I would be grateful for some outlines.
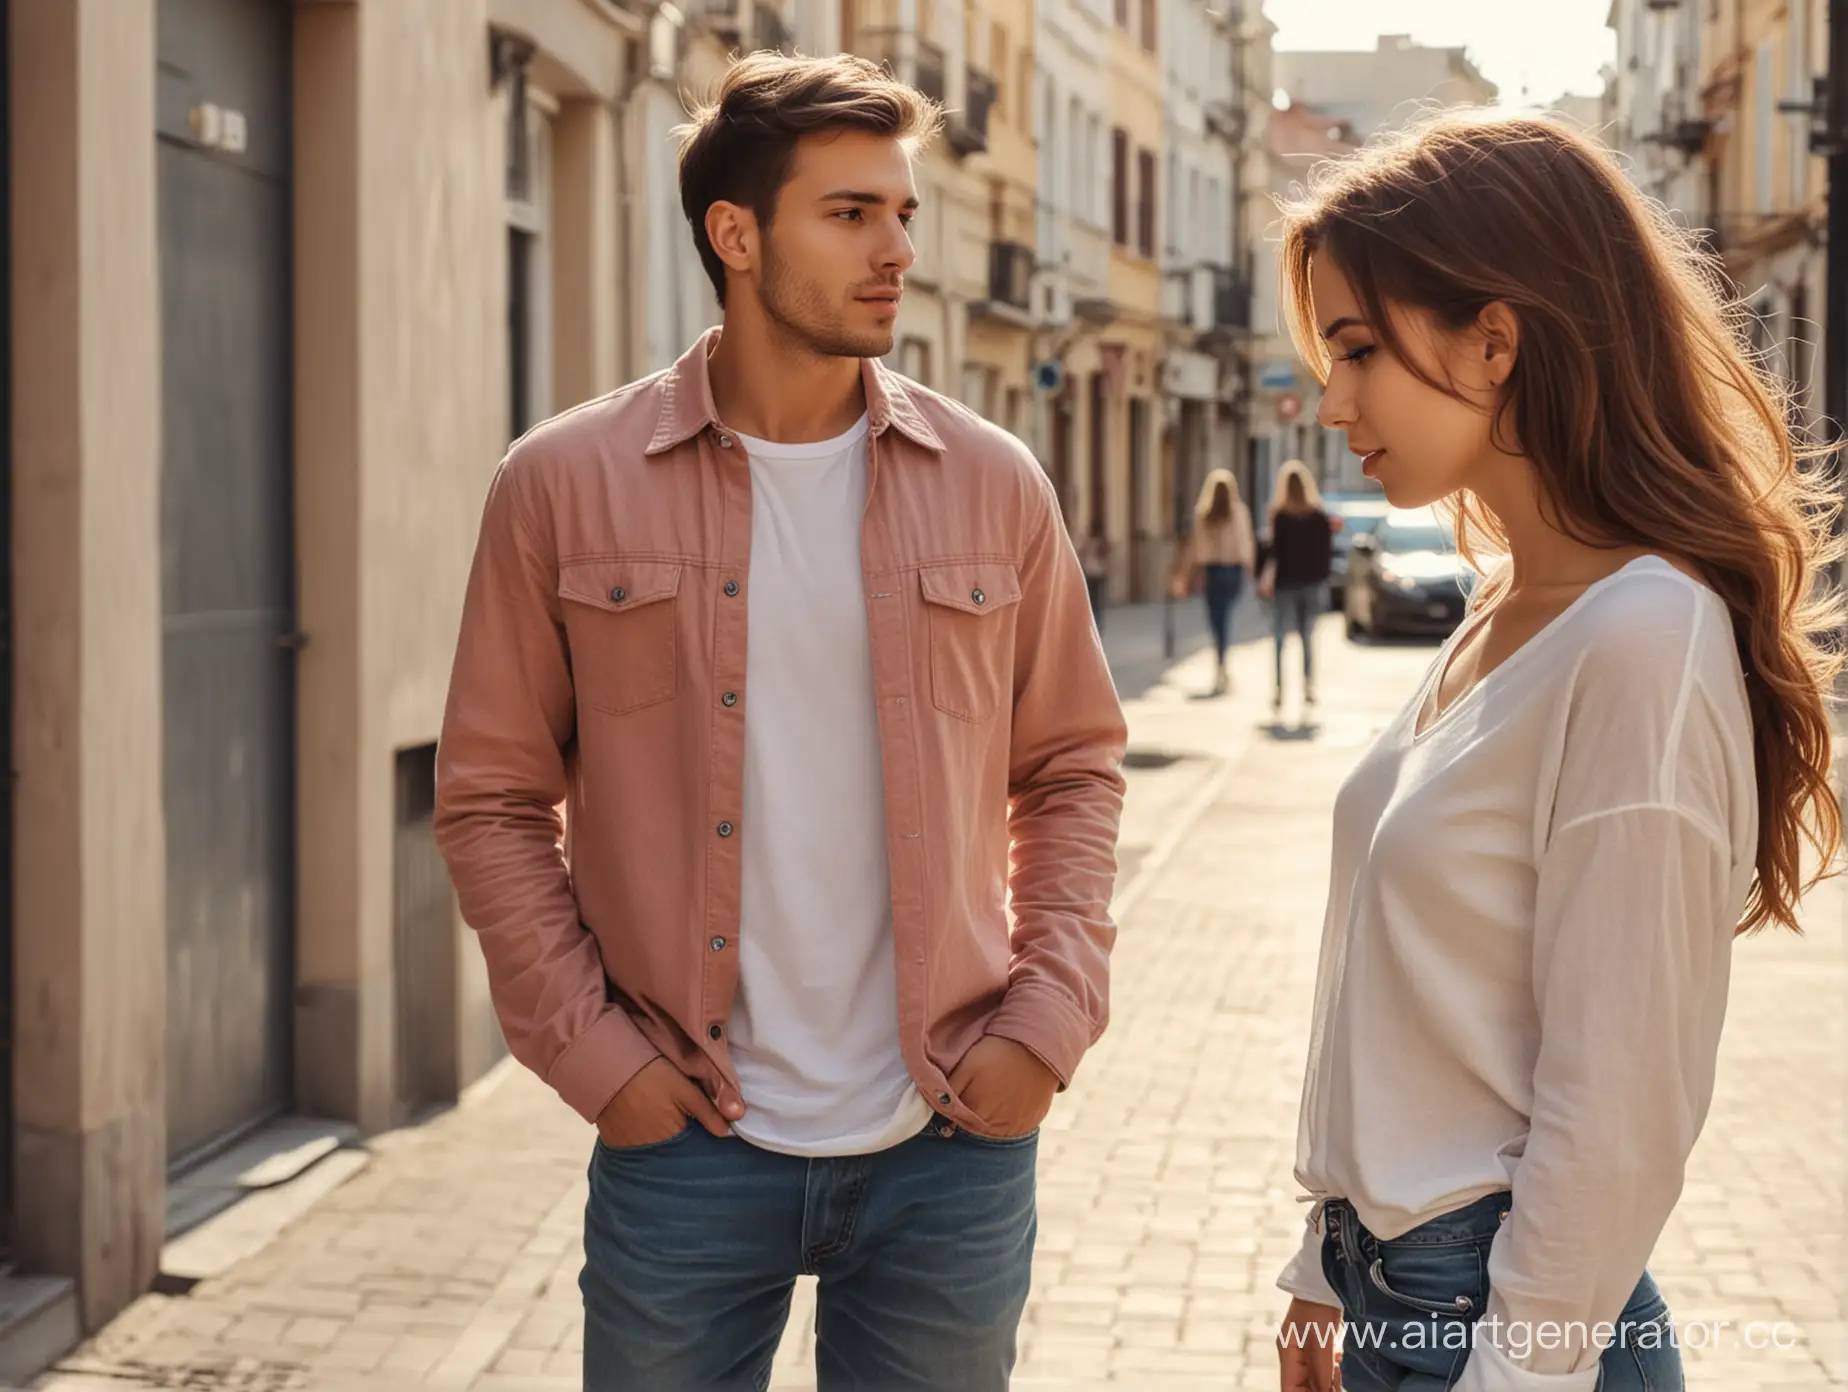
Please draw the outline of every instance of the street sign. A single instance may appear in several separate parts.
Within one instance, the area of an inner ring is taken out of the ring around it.
[[[1287,392],[1278,398],[1277,407],[1279,417],[1285,421],[1293,421],[1300,415],[1302,407],[1302,401],[1300,396],[1294,392]]]
[[[1040,391],[1050,393],[1058,391],[1063,381],[1063,371],[1062,364],[1056,360],[1046,360],[1035,364],[1032,370],[1032,377],[1035,387]]]
[[[1297,381],[1296,367],[1292,362],[1279,360],[1264,363],[1260,366],[1258,377],[1258,386],[1265,390],[1283,391],[1295,388]]]

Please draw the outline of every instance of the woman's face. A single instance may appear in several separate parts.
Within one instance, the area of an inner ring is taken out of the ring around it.
[[[1420,507],[1472,486],[1472,479],[1498,453],[1491,440],[1492,411],[1513,360],[1513,342],[1492,332],[1444,333],[1420,311],[1394,310],[1394,328],[1421,371],[1436,381],[1454,382],[1458,397],[1430,385],[1384,346],[1347,279],[1325,254],[1316,254],[1311,266],[1315,319],[1333,359],[1317,415],[1324,427],[1345,431],[1350,449],[1364,457],[1363,473],[1379,482],[1393,506]]]

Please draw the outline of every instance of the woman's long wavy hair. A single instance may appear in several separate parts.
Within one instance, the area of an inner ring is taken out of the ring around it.
[[[1269,515],[1273,518],[1289,504],[1295,504],[1317,511],[1324,510],[1323,500],[1313,474],[1301,459],[1290,459],[1279,468]]]
[[[1284,208],[1281,271],[1291,330],[1303,358],[1325,381],[1331,357],[1313,316],[1312,258],[1325,255],[1351,282],[1374,334],[1419,376],[1389,306],[1422,310],[1440,330],[1463,330],[1492,302],[1507,304],[1519,319],[1518,357],[1492,419],[1492,439],[1534,466],[1550,523],[1588,545],[1643,547],[1691,561],[1729,607],[1752,712],[1760,818],[1755,877],[1739,932],[1779,923],[1796,930],[1800,895],[1833,869],[1843,825],[1832,786],[1828,698],[1839,664],[1840,603],[1825,575],[1835,556],[1836,480],[1824,454],[1794,441],[1787,392],[1746,348],[1749,313],[1735,299],[1717,262],[1626,179],[1610,151],[1555,119],[1452,110],[1319,169],[1307,193]],[[1507,552],[1506,533],[1477,496],[1454,497],[1458,549],[1481,571],[1478,555]],[[1485,580],[1479,602],[1492,601],[1506,576]],[[1806,875],[1805,841],[1820,855]]]

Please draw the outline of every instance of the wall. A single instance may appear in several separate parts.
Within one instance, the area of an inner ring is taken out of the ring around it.
[[[153,0],[70,0],[58,5],[13,4],[9,50],[12,136],[13,522],[16,842],[14,852],[15,1257],[23,1270],[75,1277],[83,1327],[92,1331],[142,1291],[154,1273],[164,1229],[166,948],[159,521],[160,386],[154,113],[155,37]]]

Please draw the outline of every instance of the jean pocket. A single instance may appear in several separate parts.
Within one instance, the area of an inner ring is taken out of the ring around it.
[[[1017,1136],[987,1136],[959,1126],[957,1130],[958,1136],[984,1148],[1003,1149],[1011,1149],[1025,1147],[1035,1142],[1039,1134],[1038,1126],[1028,1133]]]
[[[1377,1291],[1406,1308],[1428,1314],[1472,1319],[1479,1315],[1487,1296],[1486,1262],[1487,1242],[1423,1243],[1403,1244],[1375,1241],[1367,1272],[1369,1281]]]
[[[696,1123],[689,1117],[682,1128],[671,1136],[656,1141],[624,1146],[613,1146],[606,1142],[599,1133],[596,1141],[597,1153],[601,1156],[620,1159],[659,1152],[675,1146],[690,1138],[696,1129]]]

